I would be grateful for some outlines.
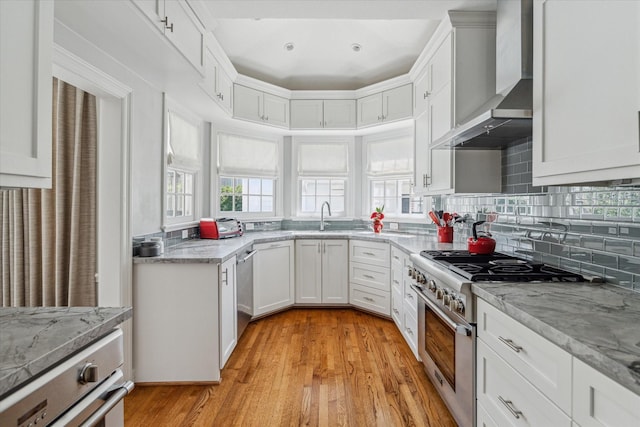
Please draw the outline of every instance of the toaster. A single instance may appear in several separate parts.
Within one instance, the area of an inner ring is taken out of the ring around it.
[[[202,218],[200,221],[200,239],[221,239],[235,237],[243,236],[243,226],[241,222],[234,218],[221,218],[217,219],[207,218]]]

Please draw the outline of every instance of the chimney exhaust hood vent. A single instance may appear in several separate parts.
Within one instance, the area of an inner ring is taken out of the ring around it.
[[[532,130],[532,80],[533,58],[533,0],[498,0],[497,5],[496,40],[496,95],[489,100],[463,123],[432,143],[432,148],[479,149],[500,149],[509,144],[531,136]]]

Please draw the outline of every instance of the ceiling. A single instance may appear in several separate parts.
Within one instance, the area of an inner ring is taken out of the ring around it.
[[[495,10],[497,0],[254,0],[204,0],[214,19],[214,35],[239,73],[292,90],[355,90],[408,72],[420,54],[448,10]],[[289,43],[293,44],[292,51],[284,48]],[[353,44],[360,45],[360,51],[354,51]]]

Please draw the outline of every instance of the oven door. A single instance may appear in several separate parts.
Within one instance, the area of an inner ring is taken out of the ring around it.
[[[475,417],[474,394],[474,356],[475,327],[472,325],[457,323],[448,316],[443,310],[421,293],[417,293],[421,299],[418,316],[419,337],[419,353],[422,359],[426,372],[444,400],[458,424],[462,427],[473,426]]]
[[[93,427],[94,426],[119,427],[123,425],[123,398],[133,390],[134,386],[133,382],[129,381],[123,382],[124,374],[119,368],[111,375],[62,415],[49,425],[54,427],[71,426]]]

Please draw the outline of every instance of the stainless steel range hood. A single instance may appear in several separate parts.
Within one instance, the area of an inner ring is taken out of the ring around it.
[[[490,99],[475,113],[442,137],[432,143],[433,148],[467,148],[471,149],[492,148],[497,149],[531,135],[533,51],[533,0],[498,0],[497,5],[496,40],[496,95]]]

